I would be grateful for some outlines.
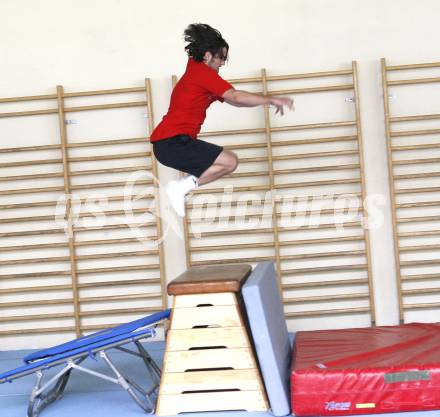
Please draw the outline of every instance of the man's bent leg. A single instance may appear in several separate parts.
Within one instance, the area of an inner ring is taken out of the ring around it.
[[[185,209],[184,207],[185,195],[195,188],[200,185],[206,184],[234,171],[238,164],[238,157],[232,152],[227,150],[223,150],[210,167],[206,169],[198,179],[191,175],[176,181],[172,181],[167,185],[166,190],[171,205],[178,215],[182,217],[185,216]]]
[[[218,179],[228,174],[234,172],[238,165],[238,159],[236,155],[232,152],[228,150],[223,150],[210,167],[204,171],[198,179],[198,185],[203,185],[209,183]]]

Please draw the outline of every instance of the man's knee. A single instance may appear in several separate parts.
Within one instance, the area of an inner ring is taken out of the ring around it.
[[[235,153],[231,152],[229,152],[228,155],[228,163],[227,168],[229,173],[231,173],[236,170],[236,169],[238,165],[238,158]]]

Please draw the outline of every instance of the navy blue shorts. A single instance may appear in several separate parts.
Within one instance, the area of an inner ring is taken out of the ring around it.
[[[223,150],[223,147],[198,139],[194,139],[187,135],[178,135],[173,137],[152,142],[154,155],[159,162],[164,165],[189,174],[199,177],[211,166]]]

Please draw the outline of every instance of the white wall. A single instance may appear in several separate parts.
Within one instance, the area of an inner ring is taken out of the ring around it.
[[[205,22],[219,29],[230,44],[230,61],[222,70],[222,75],[227,78],[255,75],[255,71],[264,67],[272,73],[296,73],[329,70],[347,67],[356,59],[359,67],[362,119],[368,192],[382,194],[388,198],[388,183],[380,69],[380,58],[385,56],[391,64],[439,61],[438,40],[440,36],[439,16],[440,3],[434,0],[420,0],[416,3],[406,0],[274,0],[270,2],[251,0],[214,2],[197,0],[155,2],[143,0],[74,0],[1,0],[0,5],[0,57],[1,63],[0,96],[5,97],[51,93],[55,85],[62,84],[67,89],[78,91],[122,86],[140,85],[145,77],[152,78],[155,116],[156,123],[167,109],[170,90],[170,75],[182,73],[186,61],[182,32],[188,23]],[[398,322],[390,210],[388,201],[383,209],[384,227],[371,231],[372,256],[378,325],[392,325]],[[167,275],[170,280],[184,269],[183,242],[170,238],[167,244]],[[161,168],[161,179],[165,181],[175,174]],[[8,131],[0,133],[0,141],[7,137]],[[436,317],[427,315],[431,322]]]

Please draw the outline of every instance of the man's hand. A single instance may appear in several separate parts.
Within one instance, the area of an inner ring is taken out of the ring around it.
[[[283,97],[274,96],[270,97],[270,105],[272,105],[277,108],[275,114],[279,113],[284,116],[284,106],[285,106],[291,110],[294,110],[294,103],[293,99],[287,97]]]

